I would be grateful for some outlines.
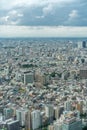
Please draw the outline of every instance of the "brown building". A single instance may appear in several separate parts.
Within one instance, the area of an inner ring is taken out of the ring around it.
[[[81,101],[76,104],[76,109],[81,113],[83,113],[83,101]]]

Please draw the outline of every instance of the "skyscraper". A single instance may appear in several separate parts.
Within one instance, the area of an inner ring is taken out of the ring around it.
[[[78,48],[86,48],[87,46],[87,42],[85,41],[81,41],[79,42],[78,43]]]

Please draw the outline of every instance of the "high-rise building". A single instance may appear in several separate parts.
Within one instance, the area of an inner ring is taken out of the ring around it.
[[[71,106],[71,101],[69,101],[71,100],[67,101],[64,103],[64,107],[65,111],[70,111],[72,107]]]
[[[20,130],[19,120],[18,122],[18,120],[14,120],[14,121],[9,122],[6,124],[7,128],[7,130]]]
[[[55,107],[54,110],[54,115],[55,119],[59,119],[59,118],[63,112],[64,111],[64,107],[62,106],[57,106],[59,107]]]
[[[82,130],[82,124],[81,119],[78,119],[74,117],[69,117],[71,118],[65,118],[64,122],[63,120],[62,130]]]
[[[13,117],[13,110],[10,108],[4,108],[4,113],[5,119],[9,119],[9,118]]]
[[[25,118],[26,118],[25,121],[25,130],[31,130],[32,129],[31,118],[31,111],[28,111]]]
[[[86,67],[82,67],[84,68],[81,68],[79,74],[80,72],[80,78],[83,79],[87,79],[87,68]]]
[[[81,41],[79,42],[78,43],[78,48],[86,48],[87,46],[87,42],[85,41]]]
[[[0,115],[0,123],[3,119],[3,116],[1,112]]]
[[[27,113],[28,115],[28,110],[23,109],[19,109],[17,110],[16,111],[16,117],[18,121],[19,119],[20,125],[21,126],[23,126],[21,127],[25,126],[26,118]]]
[[[62,130],[62,123],[60,122],[54,122],[54,130]]]
[[[87,45],[86,41],[83,41],[82,44],[83,48],[86,48],[87,47],[86,43]]]
[[[31,117],[32,125],[32,129],[34,130],[38,128],[40,128],[42,123],[41,122],[41,114],[39,110],[33,110],[35,111],[31,112]]]
[[[76,109],[81,113],[83,113],[83,101],[79,101],[76,105]]]
[[[53,126],[52,124],[48,126],[48,130],[54,130],[54,124]]]
[[[48,119],[48,124],[53,122],[54,114],[54,109],[53,105],[49,104],[45,106],[45,114]]]
[[[25,72],[24,72],[22,76],[23,78],[23,82],[25,85],[29,83],[33,83],[34,81],[34,73],[32,72],[27,72],[29,71]]]
[[[42,86],[46,84],[47,82],[48,84],[49,79],[50,78],[45,75],[43,74],[45,73],[41,72],[39,70],[35,72],[35,82],[40,83],[40,86]]]

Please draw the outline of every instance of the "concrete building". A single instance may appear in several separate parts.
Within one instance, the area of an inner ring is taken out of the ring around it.
[[[48,130],[54,130],[54,125],[49,125],[48,128]]]
[[[9,118],[13,117],[13,115],[14,111],[10,108],[4,108],[4,112],[3,110],[5,118],[5,119],[9,119]]]
[[[54,117],[55,119],[59,119],[64,110],[64,107],[62,106],[57,106],[59,107],[55,107],[54,110]]]
[[[48,83],[48,80],[46,79],[46,75],[45,75],[41,72],[40,71],[36,71],[35,74],[35,82],[40,83],[41,86],[46,85],[44,84]]]
[[[35,111],[31,112],[31,117],[32,125],[32,129],[34,130],[41,127],[41,114],[39,110],[33,110]]]
[[[22,77],[23,82],[25,85],[29,83],[32,84],[34,81],[34,73],[29,71],[25,72],[24,72],[22,76],[23,78]]]
[[[19,120],[18,122],[18,120],[14,120],[14,121],[9,122],[6,124],[7,128],[7,130],[20,130]]]
[[[65,111],[70,111],[72,107],[71,106],[71,101],[69,101],[71,100],[67,101],[64,103],[64,107]]]
[[[82,130],[82,124],[81,119],[77,119],[74,117],[69,117],[71,118],[67,118],[63,121],[62,130]]]
[[[54,114],[54,109],[53,105],[49,104],[45,106],[45,114],[48,120],[48,123],[52,123],[53,122]]]
[[[26,118],[25,121],[25,130],[31,130],[32,129],[31,118],[31,111],[28,111],[25,118]]]
[[[79,101],[76,105],[76,109],[81,113],[83,113],[83,101]]]
[[[83,79],[87,79],[87,68],[86,67],[82,67],[84,68],[81,68],[79,74],[80,72],[80,78]]]
[[[62,130],[62,123],[58,122],[54,122],[54,130]]]
[[[87,46],[87,45],[86,41],[81,41],[79,42],[78,43],[78,48],[86,48]]]
[[[27,113],[28,115],[28,110],[23,109],[19,109],[17,110],[16,111],[16,117],[18,121],[19,119],[20,125],[21,126],[23,126],[21,127],[25,126],[26,118]]]

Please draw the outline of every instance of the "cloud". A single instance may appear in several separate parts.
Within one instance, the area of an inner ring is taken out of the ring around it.
[[[70,25],[70,24],[74,25],[78,23],[79,15],[78,10],[70,10],[72,11],[68,14],[68,18],[65,22],[64,21],[65,25]]]
[[[44,17],[44,15],[40,15],[42,16],[35,16],[36,19],[43,19]]]
[[[78,16],[78,11],[76,10],[72,10],[69,15],[69,19],[74,19],[78,17],[79,15]]]
[[[21,7],[26,6],[34,6],[32,5],[36,6],[34,5],[40,6],[50,4],[60,4],[65,3],[63,4],[68,3],[70,3],[74,1],[75,0],[13,0],[15,1],[9,0],[0,0],[0,9],[13,9],[11,8],[15,7],[19,6],[17,7],[23,6]]]
[[[9,11],[6,16],[2,16],[0,19],[0,23],[2,24],[11,25],[15,25],[19,23],[20,22],[20,18],[23,17],[23,14],[16,11],[17,10],[11,10],[13,11]]]
[[[68,26],[87,26],[87,6],[87,0],[77,0],[79,1],[73,0],[12,0],[0,0],[0,24],[3,25],[12,25],[29,26],[57,26],[61,25]]]
[[[43,26],[38,27],[36,26],[33,27],[29,26],[28,27],[24,26],[6,26],[2,25],[4,26],[0,26],[0,37],[86,37],[87,35],[87,27],[73,27],[69,26],[71,27],[63,26],[56,26],[52,27],[46,26],[43,27]]]
[[[43,8],[43,15],[48,15],[50,12],[52,15],[53,11],[53,7],[52,4],[49,4],[49,5]]]

